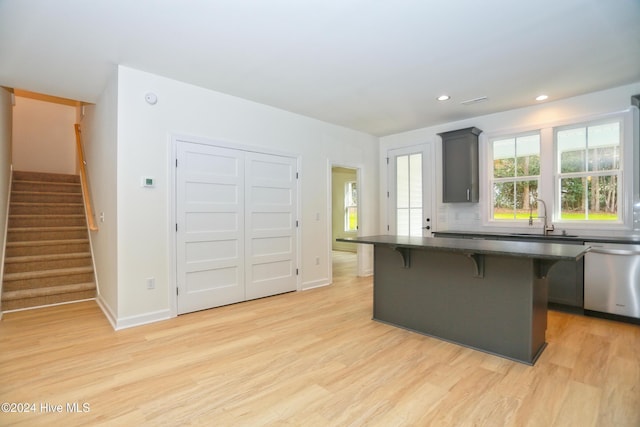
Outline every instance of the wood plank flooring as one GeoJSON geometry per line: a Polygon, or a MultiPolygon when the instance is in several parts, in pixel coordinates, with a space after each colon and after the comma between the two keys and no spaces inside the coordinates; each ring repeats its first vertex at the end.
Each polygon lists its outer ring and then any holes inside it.
{"type": "Polygon", "coordinates": [[[135,425],[312,426],[640,426],[640,326],[550,311],[547,335],[548,346],[535,366],[528,366],[372,321],[372,278],[355,278],[354,254],[337,254],[332,286],[272,297],[180,316],[171,320],[115,332],[93,301],[6,314],[0,324],[0,402],[29,403],[31,413],[0,413],[0,425],[100,425],[131,426],[135,425]],[[61,404],[62,413],[52,412],[61,404]]]}

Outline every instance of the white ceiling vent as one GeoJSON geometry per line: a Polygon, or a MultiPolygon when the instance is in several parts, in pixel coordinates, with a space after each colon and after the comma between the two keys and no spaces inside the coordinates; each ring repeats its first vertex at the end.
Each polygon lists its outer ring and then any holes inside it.
{"type": "Polygon", "coordinates": [[[478,103],[486,101],[488,101],[488,97],[487,96],[483,96],[481,97],[475,98],[467,100],[461,102],[462,105],[469,105],[478,103]]]}

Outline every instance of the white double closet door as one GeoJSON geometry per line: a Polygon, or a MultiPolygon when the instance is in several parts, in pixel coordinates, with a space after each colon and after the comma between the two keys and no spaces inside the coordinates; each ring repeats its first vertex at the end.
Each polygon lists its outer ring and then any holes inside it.
{"type": "Polygon", "coordinates": [[[226,148],[196,143],[180,141],[177,145],[176,196],[177,237],[176,259],[176,273],[178,285],[177,310],[180,314],[297,290],[296,246],[297,242],[297,162],[295,158],[226,148]]]}

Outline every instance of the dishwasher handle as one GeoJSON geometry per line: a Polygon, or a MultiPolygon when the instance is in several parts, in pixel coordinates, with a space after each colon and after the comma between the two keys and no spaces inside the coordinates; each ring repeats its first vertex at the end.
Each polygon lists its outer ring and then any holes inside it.
{"type": "Polygon", "coordinates": [[[587,253],[593,253],[609,255],[632,256],[640,255],[640,251],[629,250],[621,249],[613,249],[596,246],[591,246],[587,253]]]}

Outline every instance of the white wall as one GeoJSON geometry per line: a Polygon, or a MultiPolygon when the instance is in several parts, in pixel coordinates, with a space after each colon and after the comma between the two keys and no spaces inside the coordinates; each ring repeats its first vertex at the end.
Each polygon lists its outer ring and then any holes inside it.
{"type": "MultiPolygon", "coordinates": [[[[572,98],[504,112],[461,121],[446,123],[380,138],[380,172],[379,183],[380,195],[386,191],[386,183],[387,177],[385,163],[386,152],[390,149],[419,144],[430,143],[435,146],[435,158],[433,164],[435,177],[432,190],[435,194],[436,204],[432,213],[435,222],[434,229],[440,231],[446,230],[477,231],[483,230],[482,215],[487,206],[482,198],[487,190],[483,186],[483,180],[481,175],[481,201],[473,204],[462,203],[446,204],[442,203],[442,162],[441,140],[437,133],[475,126],[483,131],[480,142],[481,158],[481,172],[484,147],[483,135],[489,134],[540,128],[546,125],[574,119],[579,120],[599,115],[622,111],[629,109],[631,96],[640,93],[640,82],[634,84],[572,98]]],[[[638,143],[636,139],[634,152],[632,156],[635,162],[635,171],[634,188],[629,190],[632,198],[638,201],[638,143]]],[[[386,200],[380,196],[381,229],[386,228],[386,200]]],[[[598,234],[593,230],[583,230],[575,229],[576,233],[598,234]]],[[[635,211],[636,229],[640,229],[639,220],[640,212],[635,211]]],[[[631,230],[619,230],[619,234],[628,234],[631,230]]],[[[490,231],[510,231],[505,229],[492,229],[490,231]]]]}
{"type": "MultiPolygon", "coordinates": [[[[12,151],[11,143],[12,133],[13,110],[12,101],[12,92],[3,87],[0,87],[0,237],[3,241],[0,245],[0,277],[2,277],[2,272],[4,263],[5,239],[7,220],[8,199],[10,190],[9,186],[10,182],[12,151]]],[[[0,294],[3,286],[0,282],[0,294]]]]}
{"type": "Polygon", "coordinates": [[[361,196],[362,209],[372,213],[362,223],[363,233],[374,234],[377,229],[377,137],[332,125],[302,116],[155,75],[120,66],[118,78],[117,187],[117,223],[118,319],[124,325],[156,320],[170,315],[175,284],[171,283],[172,241],[175,226],[171,222],[171,136],[176,134],[193,136],[245,146],[251,146],[299,155],[301,159],[301,262],[302,288],[309,288],[330,283],[330,233],[328,216],[330,163],[362,164],[365,193],[361,196]],[[154,189],[140,187],[141,176],[153,176],[157,181],[154,189]],[[147,92],[157,94],[158,104],[150,105],[144,101],[147,92]],[[146,277],[156,277],[156,290],[146,290],[146,277]],[[315,264],[316,257],[320,258],[320,265],[315,264]]]}
{"type": "Polygon", "coordinates": [[[76,156],[74,127],[76,115],[76,107],[17,96],[14,111],[13,134],[13,165],[15,170],[71,174],[76,174],[76,156]]]}
{"type": "Polygon", "coordinates": [[[112,76],[96,105],[88,105],[84,107],[85,114],[80,123],[81,125],[90,191],[99,231],[91,232],[91,240],[94,256],[98,288],[98,300],[115,326],[118,316],[118,276],[117,253],[117,142],[117,73],[115,69],[112,76]],[[104,222],[99,219],[103,212],[104,222]]]}

